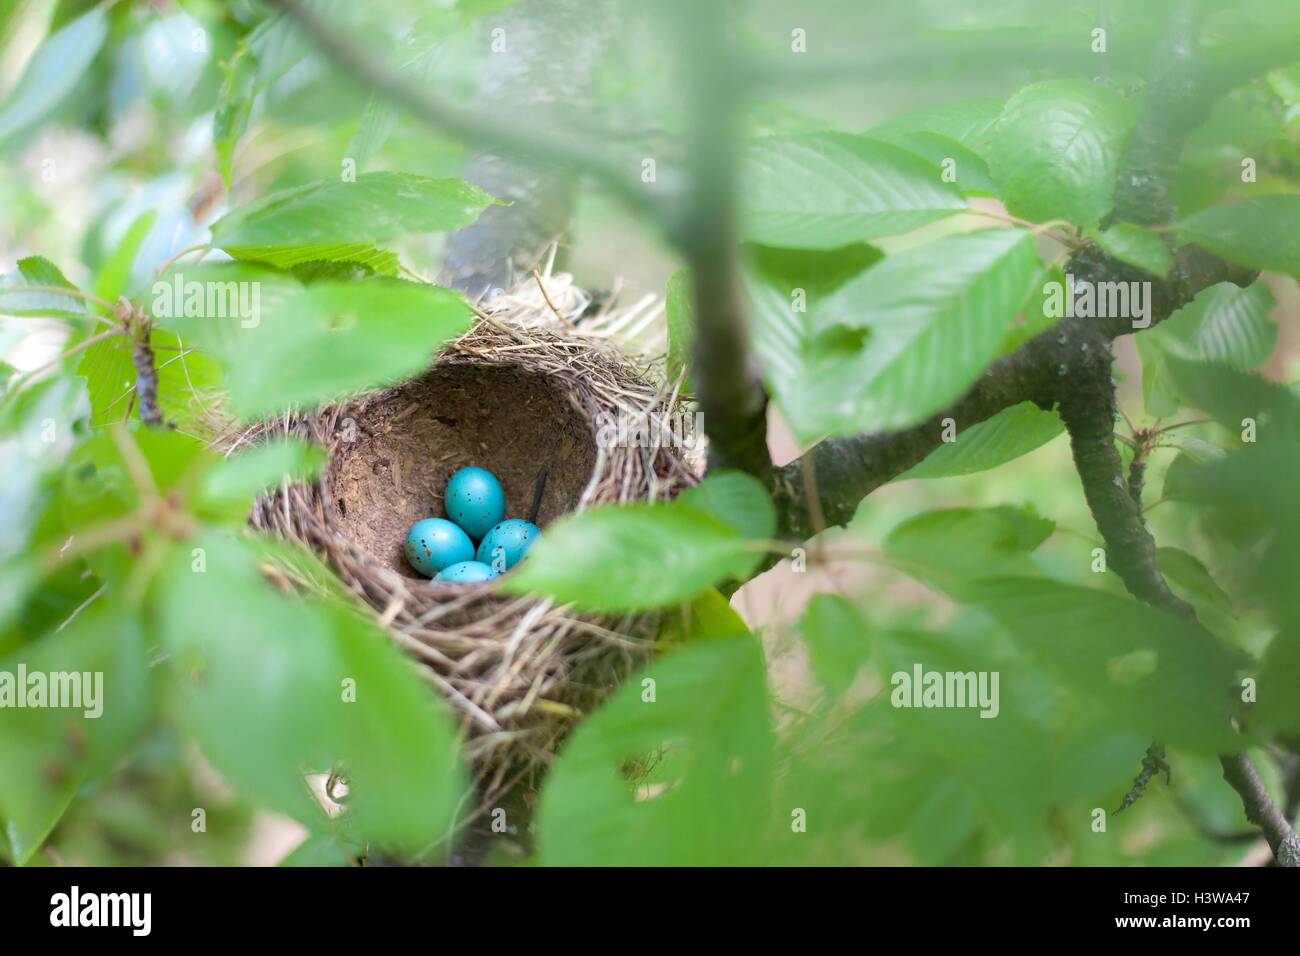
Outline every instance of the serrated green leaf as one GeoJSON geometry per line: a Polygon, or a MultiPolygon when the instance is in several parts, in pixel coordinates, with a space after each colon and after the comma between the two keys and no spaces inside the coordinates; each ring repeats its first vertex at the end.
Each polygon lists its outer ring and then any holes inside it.
{"type": "Polygon", "coordinates": [[[597,712],[582,723],[564,745],[544,784],[537,815],[541,863],[548,865],[741,865],[761,862],[761,843],[771,782],[773,742],[767,710],[766,674],[760,647],[753,636],[703,641],[672,652],[631,677],[597,712]]]}
{"type": "Polygon", "coordinates": [[[744,163],[744,238],[776,247],[825,250],[908,231],[966,209],[966,202],[954,184],[942,182],[940,171],[922,157],[886,143],[839,133],[819,133],[762,139],[750,148],[744,163]]]}
{"type": "Polygon", "coordinates": [[[1063,219],[1082,227],[1095,227],[1112,208],[1119,158],[1136,118],[1135,103],[1095,84],[1073,80],[1049,80],[1024,88],[1008,100],[992,139],[989,159],[991,172],[1010,213],[1036,222],[1063,219]]]}
{"type": "Polygon", "coordinates": [[[954,442],[942,444],[920,463],[895,480],[920,478],[929,479],[971,474],[995,468],[1031,452],[1052,440],[1065,430],[1056,410],[1044,411],[1031,402],[1024,402],[1002,410],[989,419],[957,433],[954,442]]]}
{"type": "Polygon", "coordinates": [[[33,287],[61,287],[76,291],[75,287],[52,262],[42,257],[34,256],[19,260],[15,271],[0,278],[0,315],[16,316],[77,318],[86,315],[86,304],[81,299],[49,292],[23,292],[18,290],[33,287]]]}
{"type": "Polygon", "coordinates": [[[357,282],[321,281],[304,287],[286,275],[243,265],[188,266],[168,275],[156,288],[154,312],[158,322],[222,361],[234,413],[253,418],[297,404],[319,403],[358,390],[393,383],[422,370],[443,343],[469,329],[473,314],[458,294],[436,286],[379,278],[357,282]],[[238,295],[212,296],[213,290],[227,290],[238,295]],[[190,289],[200,291],[191,307],[190,289]],[[172,290],[183,279],[180,295],[172,290]]]}
{"type": "Polygon", "coordinates": [[[1177,223],[1177,231],[1180,241],[1194,243],[1229,261],[1245,267],[1300,276],[1300,195],[1274,195],[1203,210],[1177,223]]]}
{"type": "Polygon", "coordinates": [[[23,74],[0,110],[0,146],[19,133],[39,123],[55,110],[76,87],[104,43],[108,30],[107,8],[97,6],[66,25],[46,39],[31,57],[23,74]]]}
{"type": "Polygon", "coordinates": [[[925,419],[959,398],[996,356],[1001,342],[1040,271],[1032,237],[1022,230],[989,230],[950,237],[889,257],[841,287],[809,313],[809,324],[816,338],[802,350],[802,379],[772,382],[783,411],[795,433],[805,440],[824,434],[852,434],[868,430],[902,428],[925,419]]]}
{"type": "Polygon", "coordinates": [[[1220,362],[1242,368],[1256,367],[1270,356],[1276,343],[1277,328],[1269,316],[1276,301],[1265,284],[1257,282],[1244,289],[1229,283],[1221,283],[1203,290],[1191,302],[1158,326],[1136,337],[1143,364],[1143,389],[1148,414],[1164,416],[1174,414],[1180,406],[1183,398],[1169,374],[1167,363],[1169,356],[1192,360],[1220,362]]]}
{"type": "Polygon", "coordinates": [[[257,251],[268,247],[377,244],[409,234],[452,230],[471,224],[494,199],[463,180],[430,178],[390,172],[373,172],[359,174],[354,182],[325,180],[276,193],[232,211],[212,225],[213,244],[241,258],[257,258],[257,251]]]}
{"type": "Polygon", "coordinates": [[[868,134],[900,134],[917,132],[935,134],[953,139],[972,152],[983,157],[1003,111],[1003,101],[995,98],[974,98],[932,104],[890,119],[873,127],[868,134]]]}
{"type": "Polygon", "coordinates": [[[944,181],[955,183],[964,195],[971,196],[996,197],[997,190],[984,159],[951,137],[936,133],[923,131],[895,131],[874,129],[863,135],[900,147],[928,160],[944,181]]]}
{"type": "Polygon", "coordinates": [[[394,277],[401,271],[401,261],[396,253],[369,243],[336,243],[266,247],[226,250],[238,260],[264,264],[282,269],[290,269],[312,263],[327,263],[354,264],[361,267],[366,273],[394,277]]]}

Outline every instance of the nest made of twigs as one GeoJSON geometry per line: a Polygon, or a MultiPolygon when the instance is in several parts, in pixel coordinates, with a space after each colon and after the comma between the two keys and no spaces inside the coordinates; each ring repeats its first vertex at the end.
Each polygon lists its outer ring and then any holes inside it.
{"type": "Polygon", "coordinates": [[[301,542],[325,556],[351,591],[375,609],[397,642],[425,666],[423,673],[449,701],[462,724],[464,744],[487,800],[545,764],[562,735],[648,657],[657,621],[650,615],[615,617],[581,614],[545,599],[505,595],[490,585],[458,586],[425,580],[406,564],[400,549],[409,526],[419,518],[443,514],[441,496],[449,476],[460,467],[479,464],[498,476],[507,495],[507,516],[528,516],[540,470],[546,471],[537,522],[541,528],[566,513],[600,504],[668,499],[697,478],[694,437],[678,428],[645,429],[637,444],[599,443],[600,423],[618,421],[686,422],[680,395],[655,362],[627,348],[624,333],[643,331],[653,312],[644,302],[621,313],[609,309],[575,327],[569,319],[589,310],[585,295],[549,275],[546,286],[499,296],[480,310],[480,319],[470,331],[444,350],[429,369],[412,380],[311,412],[288,414],[245,431],[226,451],[275,435],[292,434],[314,440],[326,449],[329,462],[316,482],[287,484],[258,502],[249,520],[254,526],[301,542]]]}

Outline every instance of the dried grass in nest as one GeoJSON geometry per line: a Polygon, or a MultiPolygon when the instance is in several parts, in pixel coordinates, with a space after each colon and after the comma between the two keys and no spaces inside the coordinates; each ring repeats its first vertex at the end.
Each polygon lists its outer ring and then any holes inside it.
{"type": "Polygon", "coordinates": [[[425,666],[421,671],[450,703],[461,721],[464,745],[479,779],[484,803],[546,763],[562,735],[612,691],[648,655],[657,622],[653,616],[593,617],[546,600],[500,594],[490,585],[465,587],[427,581],[406,566],[399,548],[412,521],[442,513],[441,492],[454,469],[476,463],[498,475],[507,493],[507,516],[527,516],[539,468],[548,469],[538,522],[542,527],[562,514],[603,503],[666,500],[697,480],[698,460],[663,434],[648,446],[598,447],[597,424],[623,416],[648,416],[663,423],[686,420],[678,390],[663,384],[662,368],[627,345],[655,341],[654,308],[644,300],[626,311],[607,310],[576,328],[572,323],[589,301],[562,276],[549,276],[494,299],[472,330],[444,350],[430,369],[413,380],[309,413],[291,414],[250,428],[227,445],[227,452],[273,435],[293,434],[314,440],[328,450],[328,465],[316,483],[288,485],[257,502],[250,519],[253,526],[302,542],[327,558],[350,590],[374,609],[398,643],[425,666]]]}

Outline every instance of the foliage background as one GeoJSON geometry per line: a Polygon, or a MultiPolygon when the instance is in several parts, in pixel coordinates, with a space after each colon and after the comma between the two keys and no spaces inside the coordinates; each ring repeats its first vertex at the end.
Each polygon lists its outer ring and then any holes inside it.
{"type": "MultiPolygon", "coordinates": [[[[1176,593],[1194,604],[1213,642],[1169,639],[1153,662],[1140,651],[1161,628],[1112,575],[1092,571],[1099,540],[1064,433],[1034,412],[1044,444],[999,467],[962,476],[895,480],[864,501],[847,527],[818,537],[806,573],[783,561],[723,600],[704,571],[686,582],[681,647],[653,666],[662,701],[647,719],[635,679],[574,737],[538,806],[536,862],[555,863],[1231,864],[1269,857],[1249,832],[1238,795],[1221,780],[1213,679],[1225,673],[1272,673],[1254,747],[1262,775],[1280,801],[1295,763],[1294,545],[1294,388],[1289,384],[1252,405],[1279,428],[1260,438],[1268,457],[1209,481],[1176,476],[1243,450],[1236,429],[1208,421],[1169,433],[1147,470],[1147,520],[1176,593]],[[1001,672],[1002,715],[899,711],[888,706],[888,676],[920,659],[929,668],[1001,672]],[[1091,811],[1119,806],[1154,735],[1169,742],[1172,775],[1096,834],[1091,811]],[[1060,649],[1101,644],[1110,656],[1093,669],[1060,649]],[[652,753],[635,781],[643,800],[631,800],[622,761],[652,753]],[[1010,597],[988,583],[1003,575],[1022,582],[1010,597]],[[792,809],[807,811],[807,833],[790,832],[792,809]]],[[[300,840],[290,862],[343,863],[382,849],[439,860],[464,785],[447,716],[367,619],[338,595],[304,603],[274,592],[255,572],[271,545],[237,534],[246,502],[264,485],[320,466],[308,448],[284,447],[260,462],[221,463],[198,449],[204,426],[190,396],[224,393],[241,359],[216,341],[162,372],[162,403],[175,432],[114,429],[131,376],[126,340],[96,344],[31,381],[18,378],[85,340],[84,321],[26,315],[13,298],[0,303],[0,355],[7,365],[0,523],[5,578],[0,657],[74,666],[101,659],[119,696],[87,743],[49,714],[0,713],[0,858],[23,863],[277,862],[300,840]],[[151,485],[182,500],[173,513],[68,560],[46,560],[70,534],[151,511],[151,485]],[[329,767],[345,765],[354,794],[344,817],[326,818],[299,779],[306,767],[318,792],[329,767]],[[361,673],[382,690],[364,716],[340,718],[329,698],[339,676],[361,673]],[[205,550],[208,578],[193,574],[194,547],[205,550]]],[[[156,270],[230,210],[286,189],[337,179],[343,156],[369,171],[442,179],[466,174],[471,149],[374,99],[310,49],[298,32],[254,0],[98,4],[17,0],[0,10],[0,270],[9,285],[63,284],[18,262],[41,255],[84,292],[140,297],[156,270]],[[60,31],[76,31],[64,49],[48,54],[60,31]]],[[[760,64],[741,121],[745,138],[873,131],[877,141],[956,153],[989,173],[959,200],[980,211],[1094,227],[1110,207],[1119,143],[1078,160],[1077,177],[1054,189],[1050,177],[1073,162],[1049,133],[1060,112],[1108,90],[1087,128],[1129,127],[1149,81],[1148,58],[1175,3],[821,2],[736,4],[737,43],[760,64]],[[1047,79],[1067,90],[1016,125],[1007,99],[1047,79]],[[985,102],[1004,135],[966,149],[957,130],[980,117],[985,102]],[[810,65],[789,66],[791,29],[807,31],[810,65]],[[1036,143],[1050,155],[1025,186],[1015,174],[1036,143]],[[1099,60],[1087,38],[1105,16],[1112,52],[1099,60]],[[925,109],[960,103],[947,118],[925,109]]],[[[1292,383],[1296,357],[1300,219],[1291,214],[1270,249],[1280,257],[1243,301],[1199,303],[1207,311],[1116,342],[1119,405],[1135,424],[1232,417],[1253,386],[1223,367],[1179,372],[1180,362],[1221,361],[1292,383]]],[[[544,114],[541,125],[603,144],[614,158],[659,154],[666,187],[689,173],[682,156],[693,109],[674,50],[676,4],[663,16],[616,3],[587,109],[544,114]]],[[[1285,57],[1234,85],[1190,136],[1174,188],[1181,216],[1247,196],[1291,197],[1300,185],[1300,67],[1285,57]],[[1259,184],[1240,183],[1241,157],[1258,159],[1259,184]]],[[[490,28],[503,2],[313,4],[449,102],[472,103],[490,66],[490,28]]],[[[579,189],[564,264],[586,288],[662,294],[684,262],[653,222],[595,185],[579,189]]],[[[764,353],[774,406],[769,444],[779,467],[825,432],[852,434],[873,420],[834,421],[814,365],[787,374],[764,353]]],[[[1205,3],[1200,38],[1232,63],[1266,63],[1280,37],[1300,41],[1297,16],[1284,2],[1205,3]]],[[[396,206],[336,211],[356,240],[396,251],[409,277],[438,278],[447,239],[488,201],[468,198],[472,211],[378,234],[396,206]]],[[[921,248],[915,287],[938,282],[943,255],[924,247],[993,224],[974,213],[806,244],[832,268],[849,239],[868,240],[889,259],[921,248]]],[[[363,281],[354,287],[371,314],[448,310],[419,334],[427,352],[467,318],[430,292],[363,281]]],[[[902,400],[883,407],[908,426],[962,393],[961,350],[943,354],[930,410],[902,400]]],[[[829,199],[830,187],[807,171],[783,181],[742,176],[741,197],[829,199]]],[[[889,294],[866,252],[827,323],[889,294]]],[[[323,388],[338,392],[400,371],[339,366],[323,388]]],[[[772,246],[799,245],[779,223],[744,234],[772,246]]],[[[263,384],[246,406],[269,411],[291,400],[263,384]]],[[[323,582],[331,576],[307,555],[277,555],[323,582]]],[[[1044,235],[1029,244],[1047,262],[1063,248],[1044,235]]],[[[619,556],[628,568],[657,563],[650,551],[619,556]]],[[[293,346],[261,340],[275,367],[293,346]]],[[[773,538],[770,515],[739,537],[773,538]]],[[[993,331],[1013,347],[1012,308],[993,331]]],[[[375,320],[362,333],[411,342],[375,320]]],[[[85,311],[63,299],[26,312],[85,311]]],[[[785,293],[760,267],[746,280],[785,293]]],[[[510,103],[480,107],[509,119],[510,103]]],[[[775,347],[760,327],[755,350],[775,347]]]]}

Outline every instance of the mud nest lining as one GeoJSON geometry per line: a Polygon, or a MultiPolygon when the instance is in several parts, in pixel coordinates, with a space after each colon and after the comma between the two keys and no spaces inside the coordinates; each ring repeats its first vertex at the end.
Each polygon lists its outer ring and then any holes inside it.
{"type": "Polygon", "coordinates": [[[540,470],[547,472],[537,522],[542,528],[568,512],[606,503],[667,499],[696,481],[698,465],[690,451],[667,438],[658,444],[604,447],[597,440],[601,422],[655,419],[663,423],[686,420],[679,395],[654,364],[610,343],[601,330],[619,324],[609,315],[580,332],[542,303],[502,295],[469,333],[445,349],[428,371],[410,381],[312,412],[290,414],[247,430],[227,447],[228,452],[271,436],[291,434],[314,440],[327,450],[328,464],[317,482],[286,484],[254,505],[251,525],[302,542],[327,558],[350,590],[373,608],[400,645],[426,666],[421,670],[458,714],[484,802],[519,783],[544,764],[572,723],[598,705],[649,652],[657,621],[650,615],[615,617],[581,614],[547,600],[501,594],[492,586],[457,586],[425,580],[406,564],[400,547],[413,521],[444,514],[442,496],[448,477],[460,466],[479,465],[498,475],[507,496],[507,516],[528,516],[540,470]]]}

